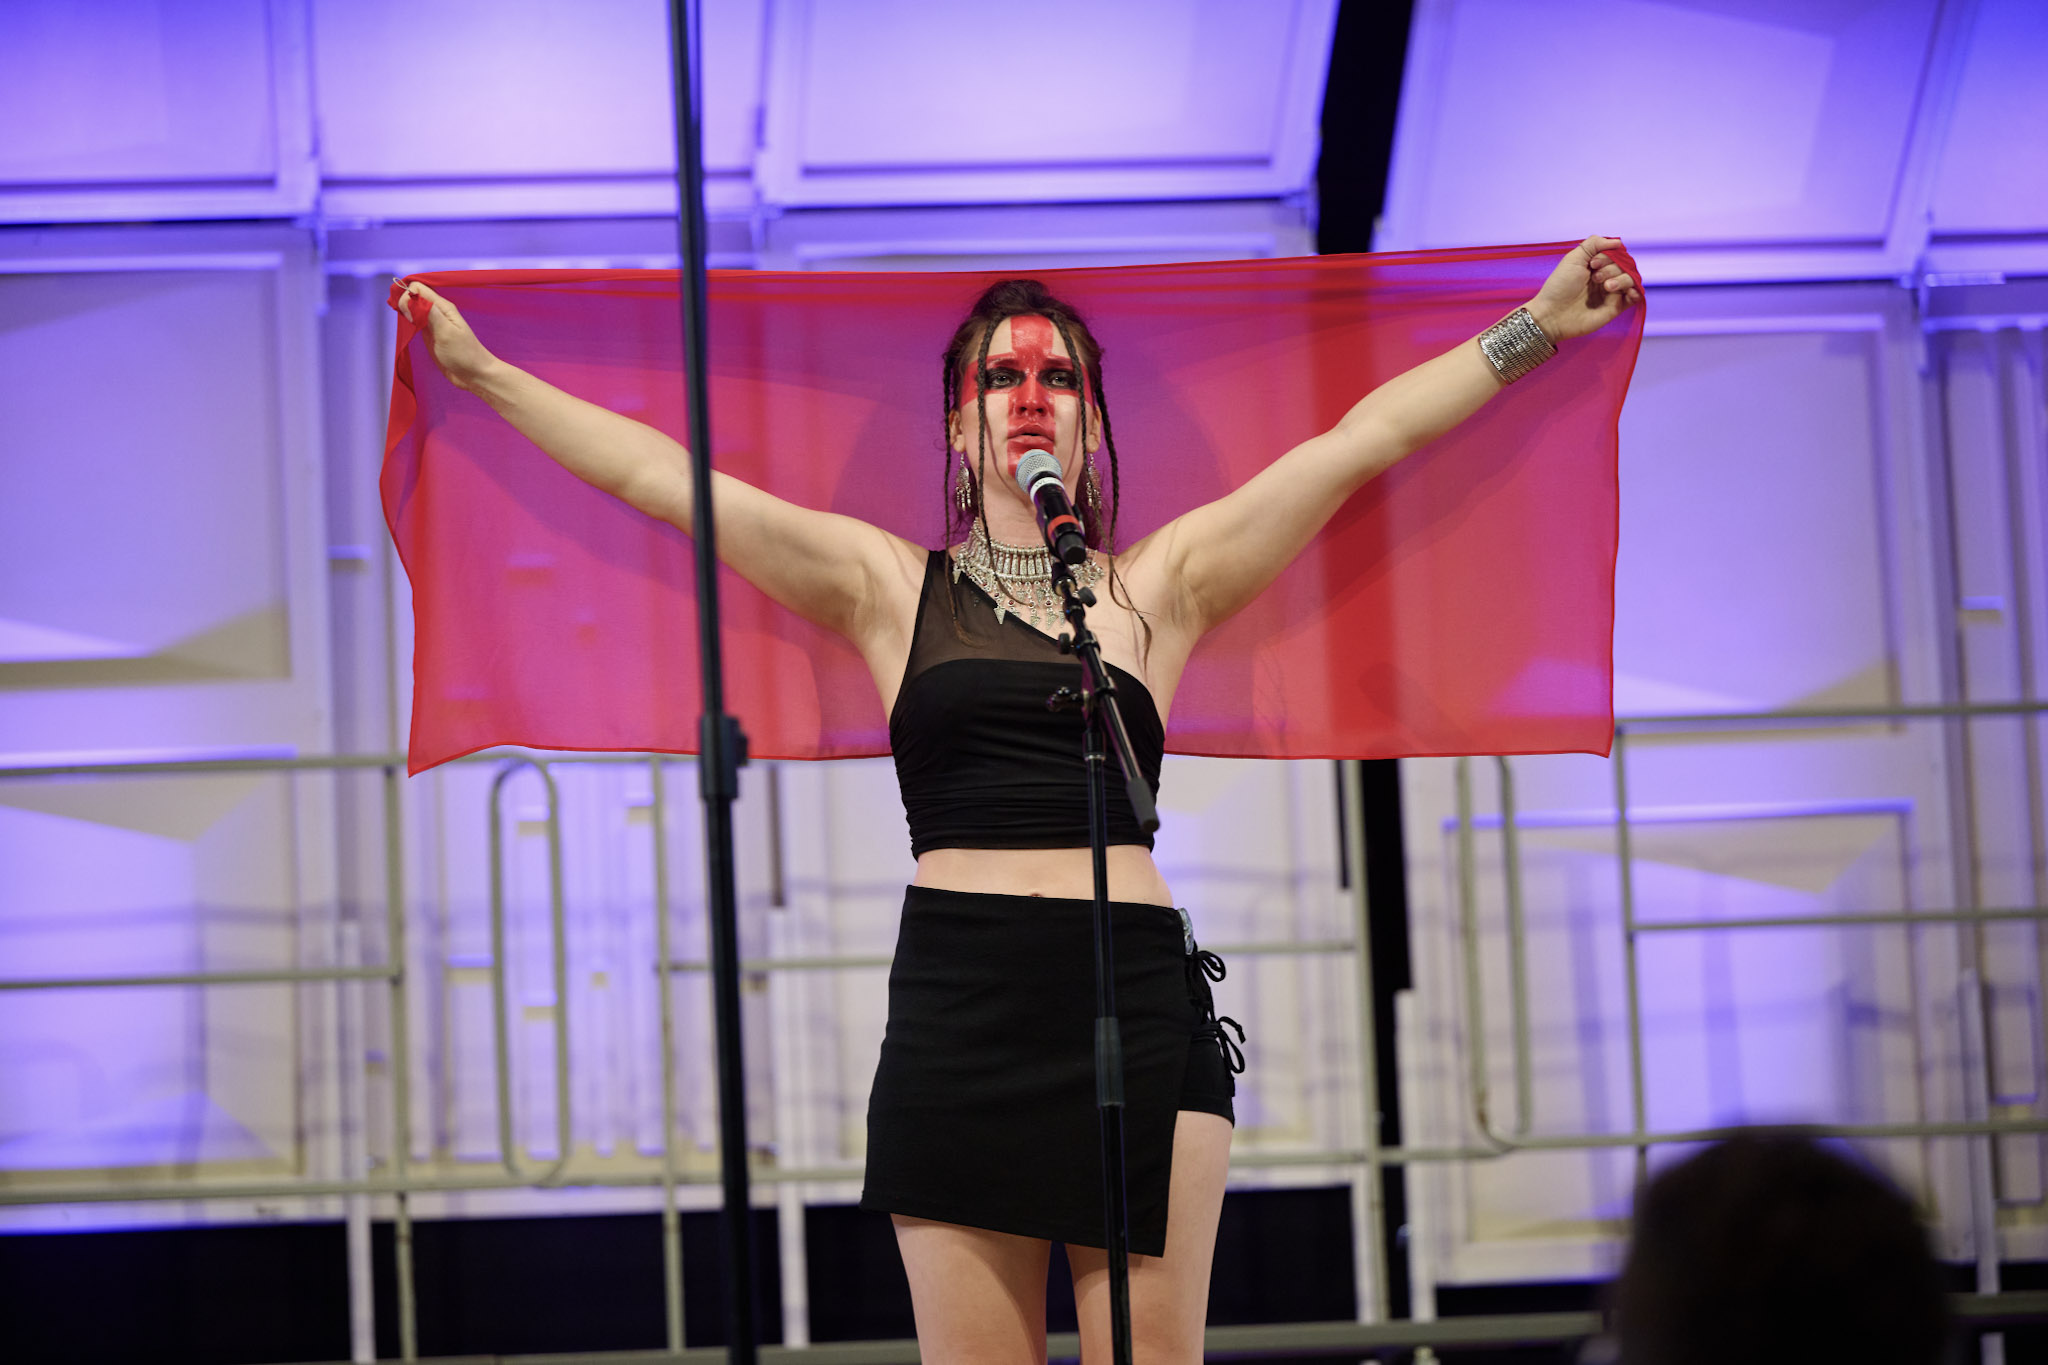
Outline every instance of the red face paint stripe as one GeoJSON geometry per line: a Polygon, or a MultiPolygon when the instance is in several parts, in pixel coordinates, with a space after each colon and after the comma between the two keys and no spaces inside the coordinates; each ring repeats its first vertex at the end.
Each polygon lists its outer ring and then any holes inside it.
{"type": "MultiPolygon", "coordinates": [[[[1050,320],[1040,315],[1026,314],[1007,318],[1010,330],[1009,350],[987,356],[988,371],[1003,369],[1015,374],[1018,380],[1001,391],[1008,395],[1008,430],[1004,432],[1006,467],[1012,478],[1022,455],[1031,449],[1057,447],[1058,399],[1062,396],[1074,396],[1085,379],[1072,359],[1055,352],[1059,334],[1050,320]],[[1047,382],[1055,374],[1066,376],[1066,382],[1057,387],[1047,382]]],[[[963,383],[962,406],[974,398],[963,383]]]]}

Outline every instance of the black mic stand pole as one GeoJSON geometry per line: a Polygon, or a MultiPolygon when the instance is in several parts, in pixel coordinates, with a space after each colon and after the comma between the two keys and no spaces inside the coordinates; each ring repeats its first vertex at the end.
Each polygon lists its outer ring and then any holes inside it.
{"type": "Polygon", "coordinates": [[[1053,708],[1078,705],[1083,717],[1084,759],[1087,768],[1094,905],[1093,915],[1097,989],[1095,1051],[1105,1216],[1105,1243],[1110,1274],[1113,1365],[1132,1365],[1128,1251],[1129,1236],[1124,1137],[1124,1075],[1120,1027],[1115,1004],[1115,974],[1108,891],[1106,765],[1109,750],[1116,754],[1137,823],[1148,835],[1160,826],[1153,794],[1136,759],[1117,701],[1116,687],[1101,656],[1099,641],[1086,624],[1086,608],[1097,601],[1091,589],[1075,584],[1068,566],[1054,553],[1051,569],[1072,634],[1061,636],[1061,647],[1079,657],[1082,667],[1081,691],[1061,687],[1047,702],[1053,708]]]}
{"type": "Polygon", "coordinates": [[[722,1241],[727,1293],[727,1360],[734,1365],[756,1365],[757,1347],[739,983],[732,805],[738,794],[738,769],[746,760],[746,739],[735,718],[724,711],[707,374],[705,242],[695,29],[688,0],[669,0],[678,157],[680,285],[683,349],[693,483],[693,533],[703,705],[699,751],[700,793],[704,807],[706,882],[717,1060],[721,1182],[723,1189],[722,1241]]]}

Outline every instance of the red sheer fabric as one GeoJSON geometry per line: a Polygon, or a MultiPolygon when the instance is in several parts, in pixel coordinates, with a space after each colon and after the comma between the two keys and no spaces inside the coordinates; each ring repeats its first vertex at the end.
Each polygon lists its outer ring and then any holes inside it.
{"type": "MultiPolygon", "coordinates": [[[[1501,394],[1472,420],[1369,484],[1262,597],[1202,642],[1175,696],[1167,734],[1173,753],[1294,757],[1607,751],[1610,743],[1617,422],[1643,328],[1638,308],[1501,394]]],[[[700,703],[693,566],[686,536],[581,483],[436,370],[409,319],[400,317],[382,493],[387,518],[412,584],[416,625],[412,771],[490,746],[694,752],[700,703]]],[[[1080,309],[1105,347],[1105,384],[1122,464],[1121,544],[1236,486],[1293,445],[1328,428],[1369,388],[1471,336],[1529,297],[1569,244],[1496,249],[1031,272],[1080,309]]],[[[784,273],[712,272],[710,381],[715,466],[794,502],[867,520],[928,547],[940,544],[946,495],[939,352],[975,296],[997,273],[784,273]]],[[[496,354],[571,392],[685,439],[676,274],[644,271],[473,271],[416,276],[450,298],[496,354]]],[[[885,720],[866,666],[851,645],[783,610],[728,570],[721,581],[728,700],[760,757],[830,758],[886,753],[885,720]]]]}

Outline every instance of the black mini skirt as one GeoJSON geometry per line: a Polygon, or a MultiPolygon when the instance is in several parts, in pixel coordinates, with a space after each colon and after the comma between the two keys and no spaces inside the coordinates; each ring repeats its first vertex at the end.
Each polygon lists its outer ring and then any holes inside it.
{"type": "MultiPolygon", "coordinates": [[[[1101,1153],[1094,1069],[1095,986],[1091,901],[944,891],[912,886],[907,891],[890,980],[888,1022],[869,1106],[863,1208],[1087,1246],[1104,1246],[1101,1153]]],[[[1175,1116],[1184,1107],[1233,1119],[1234,1073],[1242,1071],[1241,1028],[1215,1015],[1209,983],[1223,978],[1222,959],[1197,947],[1184,912],[1149,904],[1112,904],[1117,1003],[1125,1059],[1127,1195],[1133,1253],[1163,1254],[1175,1116]]]]}

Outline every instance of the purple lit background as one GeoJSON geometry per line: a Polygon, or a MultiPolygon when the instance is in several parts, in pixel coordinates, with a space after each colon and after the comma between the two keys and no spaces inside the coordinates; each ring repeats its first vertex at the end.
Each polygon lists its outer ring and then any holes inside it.
{"type": "MultiPolygon", "coordinates": [[[[409,614],[373,499],[389,364],[385,277],[423,268],[674,263],[664,7],[646,0],[563,6],[337,0],[31,0],[0,15],[0,764],[391,752],[404,734],[409,614]]],[[[1606,6],[1592,40],[1583,8],[1549,0],[1423,0],[1411,38],[1380,249],[1625,235],[1658,291],[1625,425],[1617,703],[1624,714],[2039,699],[2047,667],[2048,9],[2029,0],[1705,0],[1606,6]]],[[[1155,0],[1035,5],[1060,57],[1021,78],[980,28],[911,0],[712,0],[704,9],[712,264],[785,269],[973,269],[1302,254],[1313,250],[1316,131],[1335,0],[1155,0]]],[[[1642,741],[1630,761],[1640,915],[1673,920],[2048,901],[2040,723],[2008,719],[1722,733],[1642,741]]],[[[376,992],[265,986],[0,993],[0,1192],[171,1176],[343,1178],[388,1159],[390,1054],[376,992]]],[[[0,779],[0,977],[12,979],[381,961],[384,865],[374,778],[0,779]]],[[[1992,1101],[2008,1117],[2043,1111],[2042,943],[2018,922],[1987,930],[1763,930],[1653,937],[1644,954],[1649,1124],[1961,1118],[1960,981],[1973,965],[1986,978],[1992,1101]]],[[[579,1161],[641,1170],[655,1148],[651,874],[644,772],[568,771],[572,995],[549,992],[538,787],[520,779],[509,808],[518,1131],[531,1164],[553,1159],[552,1010],[571,1011],[579,1161]]],[[[1564,757],[1520,763],[1538,1132],[1620,1131],[1630,1124],[1609,765],[1564,757]]],[[[463,768],[410,783],[404,817],[415,992],[413,1160],[459,1171],[497,1160],[483,916],[486,770],[463,768]]],[[[1170,770],[1161,863],[1216,943],[1344,937],[1327,768],[1186,761],[1170,770]]],[[[749,953],[888,952],[908,854],[886,764],[783,769],[776,870],[765,773],[751,771],[739,821],[749,953]]],[[[1416,1174],[1422,1272],[1443,1283],[1601,1274],[1631,1185],[1627,1157],[1552,1152],[1416,1174]]],[[[751,999],[753,1128],[787,1165],[854,1164],[883,1001],[876,973],[783,982],[751,999]]],[[[1256,1065],[1241,1100],[1240,1152],[1355,1146],[1360,1125],[1349,962],[1272,958],[1232,970],[1256,1065]]],[[[1404,1066],[1417,1091],[1410,1141],[1468,1136],[1450,766],[1404,765],[1417,978],[1404,1066]]],[[[340,1200],[302,1199],[0,1207],[10,1230],[334,1216],[340,1200]]],[[[1478,885],[1493,1094],[1512,1095],[1500,837],[1481,820],[1478,885]]],[[[1872,1146],[1935,1210],[1949,1252],[1971,1238],[1963,1143],[1872,1146]]],[[[2043,1148],[2031,1135],[1997,1144],[2007,1255],[2048,1257],[2043,1148]]],[[[698,1159],[714,1146],[703,983],[681,976],[683,1125],[698,1159]]],[[[644,1190],[435,1196],[420,1207],[449,1214],[648,1208],[644,1190]]],[[[701,943],[694,821],[671,823],[678,943],[701,943]]],[[[1489,765],[1478,765],[1480,812],[1499,810],[1489,765]]]]}

